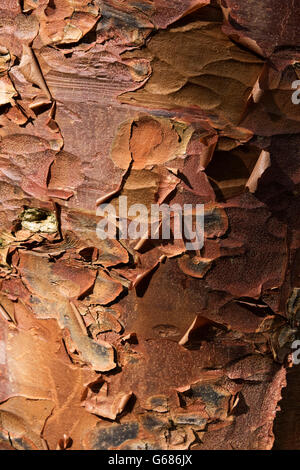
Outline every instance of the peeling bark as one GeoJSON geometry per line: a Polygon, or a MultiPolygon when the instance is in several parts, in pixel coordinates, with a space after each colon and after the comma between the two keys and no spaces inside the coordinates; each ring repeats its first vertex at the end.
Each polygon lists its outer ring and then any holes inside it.
{"type": "Polygon", "coordinates": [[[267,449],[276,448],[298,448],[299,409],[286,400],[295,398],[299,385],[297,368],[292,369],[292,344],[299,336],[299,233],[300,133],[299,108],[292,101],[292,83],[299,78],[299,7],[293,1],[175,0],[75,0],[2,0],[0,7],[0,449],[193,449],[267,449]],[[190,252],[175,236],[175,216],[171,221],[170,240],[146,237],[100,240],[95,229],[102,218],[97,209],[104,201],[118,208],[121,196],[128,197],[128,204],[194,204],[204,204],[204,248],[190,252]]]}

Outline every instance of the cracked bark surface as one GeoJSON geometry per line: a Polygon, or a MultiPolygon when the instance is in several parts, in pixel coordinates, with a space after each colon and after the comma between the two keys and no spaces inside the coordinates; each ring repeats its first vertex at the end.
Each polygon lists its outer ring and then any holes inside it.
{"type": "Polygon", "coordinates": [[[292,82],[300,79],[298,26],[300,13],[297,2],[213,0],[22,0],[1,0],[0,13],[0,449],[244,449],[299,448],[299,367],[292,367],[291,344],[299,337],[300,315],[299,242],[300,123],[299,107],[292,102],[292,82]],[[96,234],[98,205],[109,201],[117,208],[121,196],[127,196],[129,204],[204,204],[205,220],[204,247],[196,252],[188,251],[181,240],[115,240],[100,240],[96,234]]]}

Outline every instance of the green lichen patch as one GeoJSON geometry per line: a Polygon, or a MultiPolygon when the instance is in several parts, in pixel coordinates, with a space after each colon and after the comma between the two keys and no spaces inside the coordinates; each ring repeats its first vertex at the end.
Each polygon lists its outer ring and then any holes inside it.
{"type": "Polygon", "coordinates": [[[20,216],[22,228],[30,231],[35,233],[39,232],[50,233],[55,233],[58,229],[58,225],[55,213],[43,209],[35,208],[26,208],[20,216]]]}

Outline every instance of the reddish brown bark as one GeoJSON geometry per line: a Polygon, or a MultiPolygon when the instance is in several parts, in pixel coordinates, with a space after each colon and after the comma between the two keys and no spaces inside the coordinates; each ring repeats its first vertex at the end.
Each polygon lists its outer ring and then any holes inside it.
{"type": "Polygon", "coordinates": [[[0,7],[0,213],[1,233],[0,256],[0,440],[2,449],[272,449],[276,433],[275,448],[299,448],[299,414],[295,399],[299,385],[297,368],[290,371],[286,388],[286,372],[292,366],[291,345],[299,335],[299,224],[300,138],[299,107],[292,100],[292,83],[300,78],[297,28],[300,12],[295,2],[214,0],[127,0],[3,0],[0,7]],[[96,233],[98,204],[109,202],[118,208],[119,196],[127,196],[129,204],[204,204],[205,220],[204,247],[200,250],[188,252],[182,240],[100,240],[96,233]]]}

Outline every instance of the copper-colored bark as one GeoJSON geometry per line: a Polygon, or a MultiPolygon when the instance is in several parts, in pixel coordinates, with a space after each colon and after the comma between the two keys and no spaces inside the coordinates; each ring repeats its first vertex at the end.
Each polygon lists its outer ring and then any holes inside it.
{"type": "Polygon", "coordinates": [[[299,382],[296,371],[289,374],[286,388],[286,372],[291,366],[291,344],[299,335],[299,256],[300,108],[292,102],[292,83],[299,78],[299,9],[295,2],[214,0],[75,0],[2,0],[0,7],[0,365],[0,448],[9,449],[272,449],[276,433],[276,448],[298,448],[299,410],[286,400],[296,398],[299,382]],[[98,205],[110,201],[117,209],[120,196],[127,196],[129,204],[204,204],[205,220],[204,246],[200,251],[187,251],[182,240],[147,240],[100,240],[96,234],[98,205]]]}

